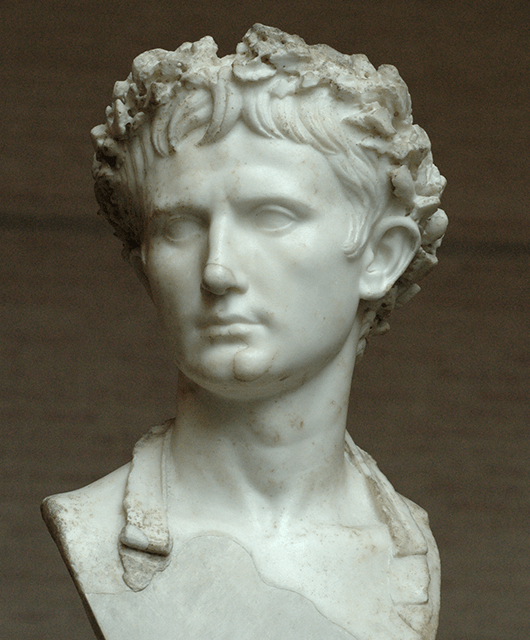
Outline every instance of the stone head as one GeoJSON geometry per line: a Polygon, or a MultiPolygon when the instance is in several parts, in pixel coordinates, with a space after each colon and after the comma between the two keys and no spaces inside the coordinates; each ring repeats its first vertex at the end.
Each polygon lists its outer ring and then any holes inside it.
{"type": "Polygon", "coordinates": [[[390,237],[389,229],[402,228],[408,252],[384,282],[364,287],[363,327],[360,352],[368,335],[385,332],[389,312],[412,297],[419,288],[416,282],[436,264],[436,252],[446,228],[446,215],[439,207],[445,181],[433,164],[427,133],[412,122],[410,97],[406,86],[395,68],[386,64],[376,70],[363,55],[344,55],[324,45],[308,46],[302,39],[262,25],[255,25],[245,36],[234,54],[218,59],[216,43],[208,36],[193,44],[187,42],[172,53],[156,48],[137,57],[127,80],[116,83],[106,123],[93,129],[92,134],[96,152],[93,171],[100,210],[123,242],[125,257],[135,256],[142,245],[153,210],[152,191],[148,184],[154,166],[160,159],[177,157],[184,165],[191,141],[198,148],[216,145],[239,127],[262,139],[309,146],[325,158],[351,206],[349,224],[342,242],[342,251],[353,260],[365,251],[373,235],[390,237]]]}

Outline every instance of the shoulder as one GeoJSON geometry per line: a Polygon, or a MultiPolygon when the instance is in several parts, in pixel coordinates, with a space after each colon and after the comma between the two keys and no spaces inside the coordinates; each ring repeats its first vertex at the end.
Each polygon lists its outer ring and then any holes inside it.
{"type": "Polygon", "coordinates": [[[122,569],[118,549],[118,537],[125,522],[123,503],[130,463],[89,485],[71,492],[50,496],[43,501],[41,508],[44,519],[79,590],[85,593],[98,592],[113,593],[127,589],[122,579],[122,569]]]}
{"type": "Polygon", "coordinates": [[[426,541],[431,567],[438,566],[436,573],[439,580],[439,555],[436,543],[430,527],[428,513],[421,507],[412,501],[400,495],[400,497],[407,506],[413,519],[423,535],[426,541]]]}
{"type": "MultiPolygon", "coordinates": [[[[425,510],[407,498],[400,496],[408,508],[412,518],[420,531],[425,541],[427,550],[424,559],[429,577],[426,589],[426,603],[422,606],[402,604],[400,608],[400,616],[413,628],[420,631],[422,640],[434,640],[438,624],[438,617],[440,605],[440,559],[438,549],[434,537],[430,528],[428,515],[425,510]]],[[[410,563],[406,569],[409,573],[413,568],[410,563]]]]}

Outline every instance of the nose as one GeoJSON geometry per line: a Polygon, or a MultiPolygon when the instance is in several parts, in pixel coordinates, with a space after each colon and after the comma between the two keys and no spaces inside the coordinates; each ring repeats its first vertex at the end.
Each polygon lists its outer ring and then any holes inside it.
{"type": "Polygon", "coordinates": [[[224,295],[229,290],[237,287],[237,281],[235,276],[231,269],[220,264],[208,262],[203,270],[202,283],[202,288],[216,295],[224,295]]]}
{"type": "Polygon", "coordinates": [[[244,292],[247,287],[245,275],[242,271],[241,257],[238,250],[240,245],[238,235],[239,228],[236,220],[234,220],[229,209],[217,212],[212,217],[208,234],[208,253],[202,275],[202,289],[219,296],[225,295],[230,290],[244,292]]]}

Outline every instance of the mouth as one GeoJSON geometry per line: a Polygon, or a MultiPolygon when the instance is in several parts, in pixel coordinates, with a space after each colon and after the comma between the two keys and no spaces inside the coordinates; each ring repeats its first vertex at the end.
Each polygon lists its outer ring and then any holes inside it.
{"type": "Polygon", "coordinates": [[[228,314],[216,313],[203,318],[198,323],[198,327],[204,337],[212,342],[222,342],[248,344],[255,327],[260,324],[257,320],[252,317],[238,314],[228,314]]]}
{"type": "Polygon", "coordinates": [[[218,327],[231,327],[240,325],[245,326],[259,324],[255,320],[241,315],[233,314],[225,315],[217,314],[204,319],[199,322],[199,328],[204,329],[208,329],[218,327]]]}

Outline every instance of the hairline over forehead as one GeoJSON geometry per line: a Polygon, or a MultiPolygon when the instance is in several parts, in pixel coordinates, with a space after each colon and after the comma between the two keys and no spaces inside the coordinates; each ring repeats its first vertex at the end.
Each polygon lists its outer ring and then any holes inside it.
{"type": "MultiPolygon", "coordinates": [[[[252,136],[256,136],[271,143],[269,151],[273,152],[275,142],[285,142],[297,146],[301,145],[308,147],[325,161],[339,182],[345,195],[352,205],[352,215],[359,219],[359,223],[364,223],[369,219],[374,220],[379,210],[387,207],[391,194],[388,177],[388,159],[371,151],[353,146],[349,153],[342,149],[330,150],[319,145],[318,141],[312,140],[301,142],[285,135],[280,131],[275,131],[273,135],[267,136],[250,126],[244,115],[240,115],[229,130],[225,129],[214,139],[205,139],[208,126],[208,122],[203,123],[199,128],[185,134],[182,139],[168,141],[174,145],[174,149],[157,154],[143,168],[143,184],[149,184],[155,165],[175,156],[180,160],[175,169],[179,166],[185,169],[190,146],[198,149],[217,145],[226,139],[238,126],[243,128],[252,136]]],[[[151,193],[152,189],[143,189],[141,184],[138,195],[139,201],[147,193],[151,193]]],[[[151,210],[151,202],[143,201],[141,207],[146,214],[151,210]]],[[[137,142],[137,149],[144,148],[148,141],[137,142]]],[[[265,158],[261,154],[268,151],[262,145],[258,159],[265,158]]],[[[221,146],[218,153],[222,153],[221,146]]]]}
{"type": "Polygon", "coordinates": [[[367,218],[365,211],[388,206],[390,191],[387,183],[388,163],[385,157],[371,158],[361,151],[347,163],[353,175],[344,177],[344,170],[340,167],[348,161],[342,152],[324,153],[314,145],[301,143],[284,137],[266,137],[253,132],[240,116],[230,131],[225,131],[222,138],[202,144],[207,125],[189,133],[177,143],[175,153],[156,157],[145,172],[146,198],[143,205],[147,217],[160,210],[171,211],[175,204],[190,197],[189,185],[196,185],[202,188],[204,181],[215,180],[215,174],[230,164],[231,170],[238,168],[240,178],[237,198],[248,202],[269,201],[297,202],[311,210],[317,187],[321,195],[325,189],[327,202],[339,201],[346,204],[347,210],[353,218],[367,218]],[[285,172],[295,171],[297,177],[286,181],[285,172]]]}

